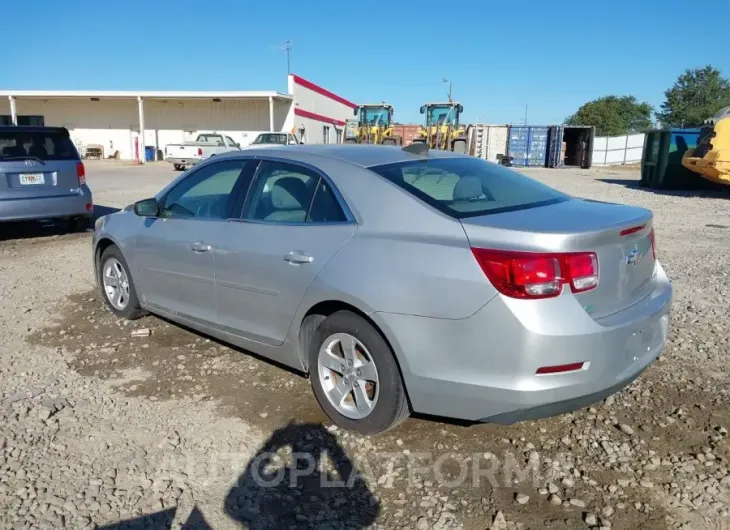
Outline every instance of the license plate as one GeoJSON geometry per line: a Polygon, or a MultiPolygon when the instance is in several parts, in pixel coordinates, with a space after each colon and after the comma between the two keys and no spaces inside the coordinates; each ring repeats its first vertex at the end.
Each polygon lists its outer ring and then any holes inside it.
{"type": "Polygon", "coordinates": [[[43,173],[32,173],[28,174],[19,174],[19,180],[21,185],[40,185],[45,184],[45,179],[43,173]]]}

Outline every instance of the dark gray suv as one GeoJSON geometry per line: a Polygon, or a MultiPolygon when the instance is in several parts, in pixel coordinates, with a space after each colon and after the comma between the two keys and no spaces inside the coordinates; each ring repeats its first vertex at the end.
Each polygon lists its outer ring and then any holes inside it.
{"type": "Polygon", "coordinates": [[[14,221],[48,219],[60,219],[68,221],[74,230],[86,229],[93,212],[93,203],[91,191],[86,184],[85,169],[78,152],[70,137],[67,129],[60,127],[39,127],[12,126],[0,128],[0,221],[14,221]]]}

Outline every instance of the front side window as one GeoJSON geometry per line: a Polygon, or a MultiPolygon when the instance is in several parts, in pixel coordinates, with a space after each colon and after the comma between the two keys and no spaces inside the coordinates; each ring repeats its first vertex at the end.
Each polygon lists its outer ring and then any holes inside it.
{"type": "Polygon", "coordinates": [[[227,136],[226,135],[226,140],[227,140],[230,146],[236,146],[237,144],[231,137],[227,136]]]}
{"type": "Polygon", "coordinates": [[[232,192],[248,160],[231,160],[206,165],[189,175],[169,191],[164,199],[160,217],[174,217],[212,219],[228,219],[232,192]]]}
{"type": "Polygon", "coordinates": [[[568,196],[513,170],[475,158],[438,158],[422,161],[406,162],[370,167],[369,169],[389,180],[431,206],[455,218],[463,218],[541,206],[569,200],[568,196]]]}

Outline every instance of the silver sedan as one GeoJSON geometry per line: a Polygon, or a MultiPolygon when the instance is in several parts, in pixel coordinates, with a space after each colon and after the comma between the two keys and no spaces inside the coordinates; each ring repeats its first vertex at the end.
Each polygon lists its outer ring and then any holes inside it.
{"type": "Polygon", "coordinates": [[[640,208],[580,199],[565,195],[512,170],[470,157],[415,147],[315,145],[250,150],[218,156],[181,175],[157,195],[97,221],[92,251],[98,282],[110,309],[121,318],[137,318],[147,310],[309,374],[316,399],[337,425],[368,435],[393,427],[414,412],[478,421],[507,423],[564,413],[604,398],[632,382],[663,350],[668,330],[672,287],[656,256],[651,212],[640,208]]]}

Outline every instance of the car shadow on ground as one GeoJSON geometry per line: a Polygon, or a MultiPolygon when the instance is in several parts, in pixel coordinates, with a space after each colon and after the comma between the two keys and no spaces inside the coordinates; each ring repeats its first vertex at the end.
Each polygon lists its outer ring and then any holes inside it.
{"type": "Polygon", "coordinates": [[[101,205],[95,205],[92,221],[89,226],[85,231],[78,231],[72,228],[67,221],[61,220],[47,220],[16,222],[6,222],[0,223],[0,241],[6,241],[38,238],[67,235],[72,234],[81,234],[93,230],[93,220],[120,211],[119,208],[101,205]]]}
{"type": "Polygon", "coordinates": [[[684,197],[710,198],[725,199],[730,198],[730,186],[725,189],[701,189],[689,190],[667,189],[655,189],[647,187],[642,187],[639,180],[632,178],[602,178],[597,180],[606,184],[619,185],[632,189],[635,189],[651,193],[662,195],[684,197]]]}
{"type": "MultiPolygon", "coordinates": [[[[223,502],[225,513],[233,520],[252,530],[300,528],[334,529],[341,528],[362,529],[373,524],[380,512],[380,504],[370,491],[355,465],[333,435],[319,423],[296,423],[292,422],[276,430],[253,457],[242,474],[229,490],[223,502]]],[[[134,528],[170,529],[176,513],[174,507],[160,512],[100,527],[99,530],[130,530],[134,528]]],[[[201,511],[196,506],[181,527],[185,530],[207,530],[212,528],[201,511]]]]}

